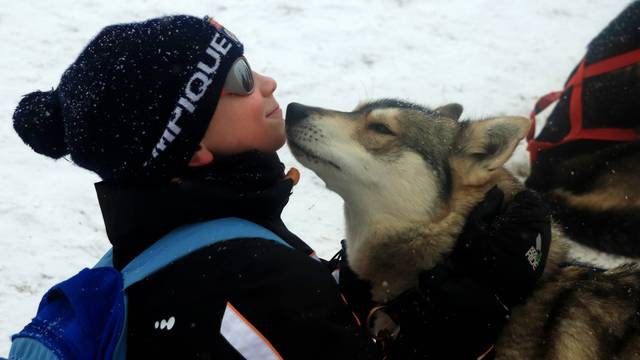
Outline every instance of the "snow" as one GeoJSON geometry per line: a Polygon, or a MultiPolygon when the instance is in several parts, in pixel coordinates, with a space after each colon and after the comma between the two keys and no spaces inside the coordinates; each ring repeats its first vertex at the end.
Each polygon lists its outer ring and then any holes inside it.
{"type": "MultiPolygon", "coordinates": [[[[11,334],[18,331],[34,315],[39,299],[47,288],[95,262],[109,246],[93,188],[98,177],[63,160],[55,161],[32,152],[15,134],[11,124],[12,112],[23,94],[56,86],[62,73],[92,37],[105,25],[179,13],[202,16],[208,13],[234,32],[244,43],[253,68],[278,80],[277,97],[282,107],[293,101],[348,111],[363,99],[395,96],[431,106],[460,101],[465,107],[465,117],[478,117],[502,114],[527,115],[538,97],[560,87],[571,69],[583,55],[587,43],[629,2],[618,0],[531,1],[523,0],[429,0],[320,0],[311,2],[293,1],[228,0],[138,1],[56,0],[5,1],[0,9],[0,37],[3,46],[0,61],[0,149],[0,281],[0,355],[8,352],[11,334]]],[[[287,149],[278,152],[285,163],[301,170],[302,177],[284,214],[285,222],[313,246],[322,257],[329,257],[337,250],[344,231],[340,198],[326,190],[321,180],[295,162],[287,149]]],[[[622,259],[598,254],[576,247],[573,254],[605,266],[619,263],[622,259]]],[[[521,174],[527,169],[528,156],[521,145],[508,166],[521,174]]]]}

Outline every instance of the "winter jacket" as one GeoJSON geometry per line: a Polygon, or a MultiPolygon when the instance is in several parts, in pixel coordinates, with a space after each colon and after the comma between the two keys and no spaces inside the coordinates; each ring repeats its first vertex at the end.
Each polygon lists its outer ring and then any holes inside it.
{"type": "Polygon", "coordinates": [[[127,352],[130,359],[230,359],[257,358],[312,359],[376,359],[376,348],[343,299],[328,267],[315,256],[311,248],[286,228],[281,219],[281,213],[287,202],[293,186],[292,180],[284,178],[283,168],[276,155],[248,153],[232,157],[216,159],[212,165],[191,169],[184,176],[167,183],[156,183],[152,181],[104,182],[95,184],[109,239],[113,246],[115,268],[121,268],[151,244],[178,226],[226,217],[239,217],[256,223],[279,235],[291,248],[264,239],[246,238],[224,241],[194,252],[128,289],[127,352]]]}

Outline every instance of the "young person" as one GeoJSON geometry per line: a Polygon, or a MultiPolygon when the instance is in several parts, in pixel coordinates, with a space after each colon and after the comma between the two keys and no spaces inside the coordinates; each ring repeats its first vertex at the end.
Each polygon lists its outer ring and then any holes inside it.
{"type": "MultiPolygon", "coordinates": [[[[333,267],[317,258],[311,248],[287,229],[280,217],[297,179],[295,171],[286,174],[275,152],[285,143],[284,118],[274,95],[276,81],[252,71],[243,55],[243,46],[233,34],[212,19],[187,16],[169,16],[136,23],[109,26],[102,30],[64,73],[56,90],[27,94],[14,113],[14,127],[23,140],[37,152],[56,159],[70,154],[72,162],[99,175],[103,180],[95,185],[109,238],[113,248],[113,267],[121,269],[162,237],[183,225],[236,216],[261,226],[278,235],[288,246],[260,238],[238,238],[216,243],[181,258],[128,289],[127,355],[131,358],[236,359],[246,358],[327,359],[369,359],[381,357],[380,349],[371,340],[357,315],[368,305],[366,285],[352,277],[339,286],[331,274],[333,267]],[[354,304],[350,305],[340,291],[353,295],[354,304]]],[[[479,242],[496,241],[475,227],[466,234],[479,242]]],[[[531,287],[536,279],[516,279],[531,287]]],[[[413,349],[412,339],[401,346],[413,349]]],[[[492,209],[491,217],[503,210],[492,209]]],[[[342,268],[349,279],[348,267],[342,268]]]]}

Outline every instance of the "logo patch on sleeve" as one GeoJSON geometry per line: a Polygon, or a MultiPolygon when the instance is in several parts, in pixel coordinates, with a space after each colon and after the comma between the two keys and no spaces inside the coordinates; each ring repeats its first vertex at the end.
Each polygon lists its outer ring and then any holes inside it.
{"type": "Polygon", "coordinates": [[[541,234],[537,235],[535,247],[533,245],[525,254],[531,266],[534,271],[539,267],[541,261],[542,253],[541,245],[542,241],[541,234]]]}

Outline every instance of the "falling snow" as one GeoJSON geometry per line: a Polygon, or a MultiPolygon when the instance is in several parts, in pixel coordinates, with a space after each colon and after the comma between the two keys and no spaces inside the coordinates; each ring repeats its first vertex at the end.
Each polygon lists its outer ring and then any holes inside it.
{"type": "MultiPolygon", "coordinates": [[[[310,2],[261,1],[257,0],[204,2],[196,0],[172,1],[55,1],[34,0],[5,2],[0,9],[0,36],[3,48],[0,60],[0,125],[0,189],[0,356],[8,352],[11,334],[19,330],[33,315],[45,289],[95,262],[109,246],[92,184],[99,178],[63,160],[54,161],[34,153],[18,139],[11,127],[12,112],[22,95],[38,89],[46,91],[56,86],[62,73],[92,37],[105,25],[171,14],[211,15],[235,33],[245,44],[246,54],[254,69],[278,80],[277,98],[283,108],[292,101],[349,111],[361,100],[382,97],[398,97],[431,106],[457,101],[465,106],[465,117],[479,117],[499,114],[528,115],[537,97],[561,87],[567,75],[583,55],[586,45],[628,2],[619,0],[532,1],[402,0],[322,0],[310,2]]],[[[285,222],[323,256],[328,258],[337,250],[344,231],[340,199],[325,189],[321,180],[295,162],[286,148],[279,152],[286,165],[299,167],[303,175],[284,214],[285,222]]],[[[528,157],[521,145],[508,166],[520,175],[526,173],[528,157]]],[[[573,253],[601,264],[614,264],[620,260],[576,248],[573,253]]]]}

